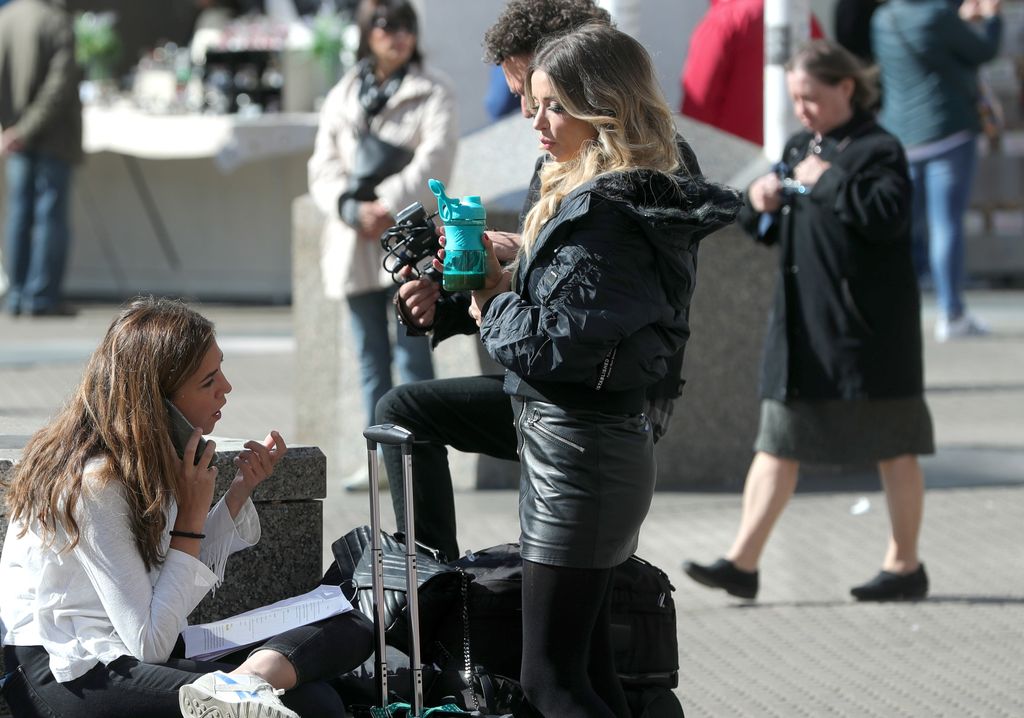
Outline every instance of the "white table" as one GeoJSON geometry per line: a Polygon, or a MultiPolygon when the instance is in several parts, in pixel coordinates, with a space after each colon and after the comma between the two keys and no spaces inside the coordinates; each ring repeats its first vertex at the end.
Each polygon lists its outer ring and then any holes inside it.
{"type": "Polygon", "coordinates": [[[64,287],[69,296],[123,299],[142,292],[213,300],[288,302],[291,290],[291,200],[307,192],[306,163],[312,151],[317,121],[316,114],[277,114],[254,117],[190,115],[152,116],[134,109],[89,107],[84,114],[85,163],[74,174],[72,200],[73,239],[64,287]]]}

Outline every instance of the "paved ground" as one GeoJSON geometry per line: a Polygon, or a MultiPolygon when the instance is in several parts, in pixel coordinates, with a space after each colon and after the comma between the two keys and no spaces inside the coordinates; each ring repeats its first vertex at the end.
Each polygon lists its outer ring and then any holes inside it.
{"type": "MultiPolygon", "coordinates": [[[[709,561],[727,548],[738,518],[738,496],[731,493],[659,493],[643,532],[639,554],[666,569],[676,586],[681,670],[680,696],[689,717],[895,716],[1024,717],[1024,291],[972,292],[971,305],[997,331],[992,337],[944,345],[926,341],[927,396],[936,424],[939,453],[924,462],[929,484],[922,549],[933,584],[929,600],[915,604],[861,605],[850,601],[847,588],[874,575],[884,547],[886,524],[884,499],[873,476],[836,476],[823,471],[806,478],[775,533],[762,565],[762,595],[756,603],[741,602],[691,583],[678,568],[683,557],[709,561]]],[[[76,319],[29,320],[0,317],[0,448],[13,445],[45,421],[76,383],[84,362],[116,308],[106,305],[86,307],[76,319]]],[[[254,436],[272,425],[291,436],[295,426],[291,387],[294,348],[288,307],[208,307],[227,357],[225,369],[235,388],[218,433],[229,436],[254,436]]],[[[514,493],[463,491],[458,494],[461,543],[468,547],[483,547],[513,539],[517,533],[514,493]]],[[[366,494],[332,492],[325,504],[325,533],[329,540],[366,519],[366,494]]],[[[934,310],[926,305],[923,321],[930,331],[934,310]]]]}

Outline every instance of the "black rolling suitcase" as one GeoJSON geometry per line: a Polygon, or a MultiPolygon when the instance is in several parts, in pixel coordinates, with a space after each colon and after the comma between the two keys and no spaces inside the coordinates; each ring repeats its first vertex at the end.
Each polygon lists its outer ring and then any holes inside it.
{"type": "Polygon", "coordinates": [[[363,432],[367,442],[370,488],[372,589],[375,644],[375,706],[354,707],[354,715],[358,718],[442,718],[448,716],[474,716],[478,718],[503,718],[498,716],[485,716],[479,712],[467,712],[454,703],[426,709],[424,705],[423,669],[420,642],[420,626],[414,510],[412,500],[407,501],[405,507],[405,568],[407,605],[405,609],[409,629],[408,646],[410,689],[410,702],[389,702],[387,645],[385,635],[387,623],[384,595],[384,553],[380,515],[380,484],[377,450],[378,444],[401,445],[403,453],[403,480],[405,496],[413,497],[412,472],[412,447],[414,440],[412,433],[402,427],[391,424],[370,426],[363,432]]]}

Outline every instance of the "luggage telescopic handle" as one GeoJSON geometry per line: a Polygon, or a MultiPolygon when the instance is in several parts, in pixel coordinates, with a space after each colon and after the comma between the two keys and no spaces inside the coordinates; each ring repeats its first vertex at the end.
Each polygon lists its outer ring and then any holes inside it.
{"type": "Polygon", "coordinates": [[[362,432],[367,441],[370,482],[371,537],[371,553],[373,561],[372,583],[375,608],[375,624],[377,684],[379,706],[388,706],[388,694],[383,577],[383,548],[381,540],[379,481],[379,467],[376,455],[378,444],[401,445],[403,456],[403,484],[405,497],[407,606],[410,632],[410,665],[413,681],[413,696],[411,718],[420,718],[424,708],[423,685],[423,672],[420,651],[418,589],[416,565],[416,548],[412,472],[412,449],[414,438],[409,430],[394,424],[383,424],[369,427],[362,432]]]}
{"type": "Polygon", "coordinates": [[[376,448],[375,444],[396,445],[407,445],[411,446],[414,440],[413,434],[408,430],[400,426],[393,424],[381,424],[368,427],[363,433],[368,442],[368,448],[376,448]],[[371,441],[375,446],[370,447],[371,441]]]}

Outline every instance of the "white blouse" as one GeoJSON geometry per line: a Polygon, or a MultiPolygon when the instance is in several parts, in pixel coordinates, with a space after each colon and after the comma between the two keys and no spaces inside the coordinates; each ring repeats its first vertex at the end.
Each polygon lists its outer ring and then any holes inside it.
{"type": "MultiPolygon", "coordinates": [[[[100,481],[101,459],[93,459],[85,467],[82,493],[75,514],[81,531],[79,542],[70,552],[62,553],[58,550],[67,543],[66,533],[59,529],[53,546],[44,547],[34,520],[24,536],[17,537],[23,526],[20,522],[9,525],[0,562],[0,629],[4,645],[42,645],[50,656],[50,669],[59,683],[76,679],[100,662],[107,664],[126,654],[146,663],[166,662],[190,613],[210,589],[222,582],[228,555],[256,544],[261,536],[259,517],[250,499],[233,521],[223,498],[207,514],[199,560],[187,553],[169,548],[170,536],[165,534],[162,545],[166,557],[163,564],[147,571],[133,539],[127,518],[128,510],[121,483],[100,481]]],[[[168,510],[167,527],[173,527],[177,509],[174,505],[168,510]]]]}

